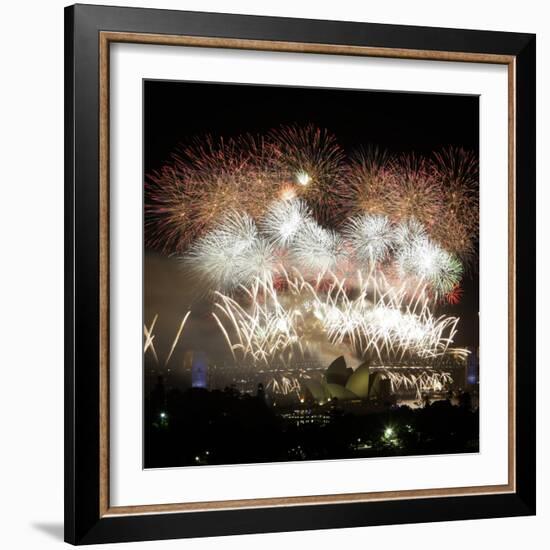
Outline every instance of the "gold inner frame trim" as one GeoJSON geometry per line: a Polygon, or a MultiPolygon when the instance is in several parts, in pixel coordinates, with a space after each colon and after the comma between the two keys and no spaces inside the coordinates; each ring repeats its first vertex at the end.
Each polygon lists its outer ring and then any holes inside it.
{"type": "Polygon", "coordinates": [[[516,470],[515,466],[516,448],[515,404],[516,398],[515,288],[516,282],[515,204],[515,95],[516,83],[515,56],[506,55],[355,46],[190,36],[101,31],[99,35],[99,120],[99,148],[100,154],[99,205],[100,320],[100,397],[100,470],[99,507],[100,517],[250,508],[368,502],[388,500],[513,493],[516,489],[516,470]],[[498,485],[375,492],[199,502],[110,507],[109,490],[110,481],[109,464],[109,217],[109,121],[110,43],[128,43],[264,51],[395,58],[400,59],[485,63],[507,65],[508,73],[508,328],[508,484],[498,485]]]}

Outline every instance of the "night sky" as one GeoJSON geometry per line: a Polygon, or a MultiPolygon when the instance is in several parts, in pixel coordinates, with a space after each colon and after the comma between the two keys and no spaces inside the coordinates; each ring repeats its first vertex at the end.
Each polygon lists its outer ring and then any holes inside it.
{"type": "MultiPolygon", "coordinates": [[[[453,145],[479,152],[479,101],[477,96],[469,96],[331,89],[164,81],[148,81],[144,81],[144,174],[160,168],[177,148],[193,138],[207,133],[229,137],[246,132],[263,133],[279,125],[312,123],[333,132],[347,153],[359,147],[371,144],[395,153],[404,152],[427,154],[442,147],[453,145]]],[[[454,344],[477,347],[478,341],[478,272],[475,268],[463,278],[464,295],[459,305],[450,307],[444,312],[462,317],[454,344]]],[[[162,279],[159,257],[153,259],[153,267],[147,266],[147,253],[145,269],[146,317],[148,298],[156,293],[151,287],[162,279]]]]}

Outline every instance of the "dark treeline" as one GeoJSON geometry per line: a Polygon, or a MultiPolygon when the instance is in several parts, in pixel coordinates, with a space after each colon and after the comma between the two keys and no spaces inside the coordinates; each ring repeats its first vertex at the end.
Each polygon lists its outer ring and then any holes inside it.
{"type": "Polygon", "coordinates": [[[230,387],[223,391],[213,391],[197,388],[183,392],[175,389],[165,392],[163,386],[156,386],[145,403],[145,468],[186,466],[191,465],[252,463],[390,456],[424,455],[472,452],[479,451],[479,413],[470,409],[469,394],[464,394],[458,406],[453,406],[449,400],[437,401],[418,409],[401,406],[382,411],[354,414],[339,406],[336,399],[328,406],[303,405],[288,409],[275,408],[268,405],[262,391],[256,396],[239,393],[230,387]],[[308,422],[297,424],[295,415],[290,417],[297,409],[308,422]]]}

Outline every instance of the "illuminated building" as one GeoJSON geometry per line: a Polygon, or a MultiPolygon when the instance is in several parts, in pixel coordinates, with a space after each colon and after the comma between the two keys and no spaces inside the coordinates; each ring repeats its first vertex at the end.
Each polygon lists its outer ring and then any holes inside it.
{"type": "Polygon", "coordinates": [[[298,426],[312,425],[315,424],[325,426],[330,423],[331,419],[330,411],[321,409],[320,406],[314,409],[306,408],[296,408],[289,412],[283,413],[281,416],[286,420],[298,426]]]}
{"type": "Polygon", "coordinates": [[[202,352],[196,352],[193,354],[192,367],[192,388],[207,388],[208,365],[207,362],[206,354],[202,352]]]}
{"type": "Polygon", "coordinates": [[[472,351],[468,357],[467,368],[466,385],[472,385],[479,383],[479,347],[476,351],[472,351]]]}
{"type": "Polygon", "coordinates": [[[193,351],[188,350],[183,353],[183,379],[185,386],[189,387],[191,385],[192,375],[193,351]]]}

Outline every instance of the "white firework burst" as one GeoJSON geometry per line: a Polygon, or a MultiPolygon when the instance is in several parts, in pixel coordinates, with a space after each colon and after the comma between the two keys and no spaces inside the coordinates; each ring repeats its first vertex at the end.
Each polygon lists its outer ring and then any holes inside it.
{"type": "Polygon", "coordinates": [[[193,245],[184,260],[199,279],[215,289],[230,290],[234,289],[240,285],[249,283],[255,278],[265,279],[270,276],[275,267],[275,252],[273,246],[259,236],[256,226],[251,217],[243,213],[231,212],[211,231],[193,245]]]}
{"type": "Polygon", "coordinates": [[[302,225],[300,230],[292,242],[290,248],[291,256],[301,271],[321,277],[327,272],[336,268],[339,262],[343,257],[344,252],[342,239],[336,232],[322,227],[313,220],[307,220],[302,225]]]}
{"type": "Polygon", "coordinates": [[[459,259],[428,238],[417,238],[410,245],[401,248],[397,256],[398,265],[403,275],[412,275],[430,284],[436,295],[444,295],[451,291],[460,282],[463,271],[463,267],[459,259]]]}
{"type": "Polygon", "coordinates": [[[396,243],[396,236],[394,228],[388,217],[384,215],[372,215],[366,214],[351,218],[344,229],[344,236],[351,247],[354,256],[358,262],[367,264],[372,267],[375,264],[384,261],[392,251],[396,243]]]}
{"type": "Polygon", "coordinates": [[[295,198],[288,200],[283,200],[275,202],[268,211],[262,221],[260,226],[263,232],[271,243],[281,246],[286,246],[294,240],[306,222],[313,221],[310,210],[302,200],[295,198]]]}
{"type": "Polygon", "coordinates": [[[427,234],[424,226],[415,218],[410,218],[404,221],[403,221],[396,225],[394,234],[396,243],[398,246],[403,247],[411,246],[417,240],[426,238],[427,234]]]}
{"type": "Polygon", "coordinates": [[[271,243],[262,238],[257,238],[245,252],[238,257],[236,264],[236,276],[234,281],[234,285],[249,284],[258,278],[263,281],[270,279],[272,275],[277,269],[276,267],[277,259],[276,251],[271,243]]]}

